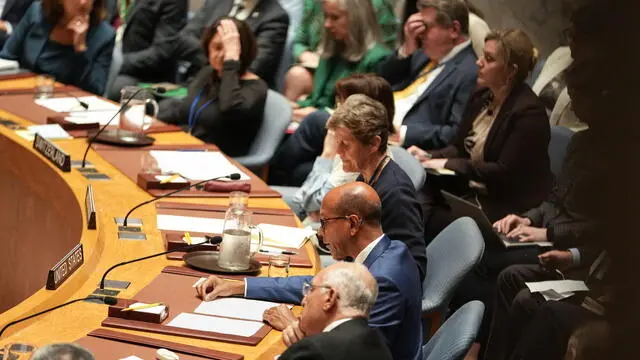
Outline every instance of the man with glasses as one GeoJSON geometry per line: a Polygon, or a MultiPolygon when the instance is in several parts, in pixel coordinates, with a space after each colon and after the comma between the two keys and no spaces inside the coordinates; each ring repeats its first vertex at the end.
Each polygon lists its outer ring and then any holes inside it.
{"type": "Polygon", "coordinates": [[[367,317],[376,300],[378,289],[376,281],[366,267],[357,263],[342,262],[330,266],[316,275],[311,282],[305,282],[302,289],[304,297],[302,303],[304,308],[299,320],[297,320],[283,331],[283,341],[289,348],[280,356],[280,360],[301,359],[370,359],[391,360],[392,356],[378,331],[369,327],[367,323],[367,317]]]}
{"type": "MultiPolygon", "coordinates": [[[[318,233],[336,260],[348,260],[365,265],[378,283],[378,296],[370,312],[369,325],[381,331],[394,359],[414,359],[421,355],[422,332],[421,321],[421,283],[418,269],[407,247],[403,242],[391,239],[385,235],[381,227],[382,205],[377,193],[372,187],[363,182],[354,182],[333,189],[324,198],[320,211],[321,227],[318,233]]],[[[299,304],[303,298],[303,283],[308,282],[314,284],[309,276],[297,276],[285,278],[270,278],[264,277],[246,278],[244,283],[227,281],[215,276],[210,276],[205,282],[196,288],[198,295],[207,302],[221,296],[244,295],[248,298],[299,304]]],[[[277,329],[292,325],[300,336],[309,335],[295,323],[293,314],[289,310],[278,312],[270,311],[265,312],[265,319],[277,329]]]]}

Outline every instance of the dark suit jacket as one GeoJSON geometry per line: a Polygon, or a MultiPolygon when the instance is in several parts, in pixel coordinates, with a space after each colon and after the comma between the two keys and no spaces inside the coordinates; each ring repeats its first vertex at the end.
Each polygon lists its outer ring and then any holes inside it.
{"type": "Polygon", "coordinates": [[[592,237],[598,225],[597,219],[604,214],[599,214],[599,203],[597,197],[602,194],[600,187],[604,180],[603,177],[605,173],[595,168],[599,162],[595,161],[599,156],[598,143],[598,134],[593,134],[593,130],[588,129],[574,134],[568,147],[562,168],[550,197],[539,206],[526,212],[523,216],[529,218],[535,227],[543,227],[547,229],[547,239],[554,243],[555,247],[564,249],[583,245],[588,238],[592,237]]]}
{"type": "MultiPolygon", "coordinates": [[[[391,240],[385,235],[366,258],[364,263],[378,283],[378,297],[371,311],[369,319],[369,325],[381,331],[395,360],[421,358],[422,331],[421,318],[421,283],[415,263],[405,244],[399,241],[391,240]]],[[[246,278],[246,297],[250,298],[287,303],[300,303],[302,299],[302,287],[304,282],[311,282],[312,276],[294,276],[286,278],[251,277],[246,278]]]]}
{"type": "MultiPolygon", "coordinates": [[[[33,2],[35,0],[6,0],[4,7],[0,16],[0,20],[2,20],[10,23],[13,28],[17,26],[19,22],[33,2]]],[[[9,36],[5,31],[0,31],[0,48],[4,45],[9,36]]]]}
{"type": "Polygon", "coordinates": [[[453,170],[469,179],[485,184],[489,195],[478,197],[490,220],[494,221],[510,213],[520,213],[538,205],[548,197],[553,181],[548,153],[548,147],[550,136],[550,127],[544,105],[527,85],[523,83],[513,88],[500,110],[489,131],[484,148],[484,161],[476,162],[471,161],[464,145],[465,138],[472,128],[474,120],[490,100],[490,90],[483,88],[474,93],[469,100],[454,144],[442,149],[430,152],[436,158],[447,158],[446,168],[453,170]]]}
{"type": "MultiPolygon", "coordinates": [[[[152,82],[169,80],[173,79],[175,63],[165,62],[159,55],[162,51],[160,47],[166,47],[170,45],[169,39],[176,36],[186,23],[188,6],[188,0],[134,0],[126,16],[126,25],[122,41],[123,62],[120,73],[136,77],[143,80],[152,82]]],[[[118,14],[119,0],[110,0],[108,4],[108,20],[111,24],[118,14]]],[[[165,48],[165,52],[171,50],[165,48]]]]}
{"type": "MultiPolygon", "coordinates": [[[[289,18],[286,12],[280,5],[277,0],[255,0],[258,2],[253,11],[245,21],[253,31],[257,41],[258,54],[249,69],[258,75],[271,86],[275,81],[275,76],[283,53],[289,22],[289,18]]],[[[197,11],[196,15],[179,34],[176,41],[173,56],[191,62],[192,66],[189,73],[194,74],[208,63],[201,45],[201,37],[205,28],[224,16],[228,15],[233,5],[233,0],[206,0],[202,8],[197,11]]]]}
{"type": "Polygon", "coordinates": [[[303,339],[290,347],[278,358],[282,360],[304,359],[323,360],[349,360],[356,359],[379,360],[391,360],[393,359],[389,350],[384,343],[378,331],[369,327],[365,318],[355,318],[341,324],[329,332],[325,332],[303,339]]]}
{"type": "MultiPolygon", "coordinates": [[[[470,95],[476,87],[477,71],[476,56],[470,44],[446,63],[443,70],[429,87],[418,99],[403,120],[403,125],[408,126],[403,147],[409,147],[415,145],[425,150],[437,149],[449,145],[453,140],[458,129],[465,106],[470,95]]],[[[419,49],[406,59],[398,59],[397,52],[391,55],[380,65],[379,74],[391,84],[394,91],[402,90],[412,83],[423,69],[430,59],[419,49]]]]}
{"type": "MultiPolygon", "coordinates": [[[[65,59],[59,64],[59,68],[70,67],[77,69],[77,76],[71,84],[95,94],[103,94],[106,84],[111,63],[115,37],[114,29],[103,21],[89,27],[86,39],[87,50],[80,54],[75,54],[73,58],[65,59]]],[[[44,19],[40,2],[34,2],[13,32],[0,54],[2,58],[19,61],[21,67],[37,72],[36,64],[48,41],[53,26],[44,19]]],[[[48,75],[56,76],[55,72],[48,75]]]]}

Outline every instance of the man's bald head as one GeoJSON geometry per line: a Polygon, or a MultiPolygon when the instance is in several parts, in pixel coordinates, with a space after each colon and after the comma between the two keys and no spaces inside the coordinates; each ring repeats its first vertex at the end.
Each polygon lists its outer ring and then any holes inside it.
{"type": "Polygon", "coordinates": [[[362,221],[375,225],[380,225],[381,219],[381,201],[375,190],[364,182],[353,182],[338,187],[331,190],[325,197],[322,204],[324,208],[330,210],[336,216],[342,216],[357,215],[362,221]]]}

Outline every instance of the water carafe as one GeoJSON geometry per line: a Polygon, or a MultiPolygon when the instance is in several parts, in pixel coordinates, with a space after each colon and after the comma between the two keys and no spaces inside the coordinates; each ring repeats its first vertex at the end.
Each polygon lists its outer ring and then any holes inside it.
{"type": "Polygon", "coordinates": [[[239,192],[232,192],[230,199],[230,206],[226,213],[223,231],[223,239],[220,246],[218,265],[223,268],[234,271],[240,271],[249,269],[252,256],[262,247],[263,241],[263,235],[262,230],[258,227],[251,225],[251,213],[247,208],[247,204],[248,194],[239,192]],[[251,246],[252,230],[258,230],[258,243],[256,248],[252,251],[251,246]]]}

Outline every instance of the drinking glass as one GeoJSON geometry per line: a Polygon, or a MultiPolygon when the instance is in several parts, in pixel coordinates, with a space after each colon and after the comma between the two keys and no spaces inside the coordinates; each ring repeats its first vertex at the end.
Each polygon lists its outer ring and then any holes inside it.
{"type": "Polygon", "coordinates": [[[55,80],[52,76],[43,74],[36,77],[36,91],[34,97],[37,99],[44,99],[52,97],[54,90],[55,80]]]}
{"type": "Polygon", "coordinates": [[[139,133],[146,131],[152,124],[152,117],[156,116],[159,109],[158,104],[154,99],[154,95],[152,91],[148,89],[141,89],[135,86],[126,86],[121,91],[121,98],[120,103],[122,108],[119,125],[120,129],[132,131],[139,133]]]}
{"type": "Polygon", "coordinates": [[[7,345],[4,350],[4,355],[3,360],[29,360],[37,348],[36,346],[31,344],[17,343],[13,343],[7,345]]]}
{"type": "Polygon", "coordinates": [[[271,277],[288,277],[289,275],[290,260],[290,256],[284,255],[274,255],[269,257],[269,261],[268,276],[271,277]]]}

